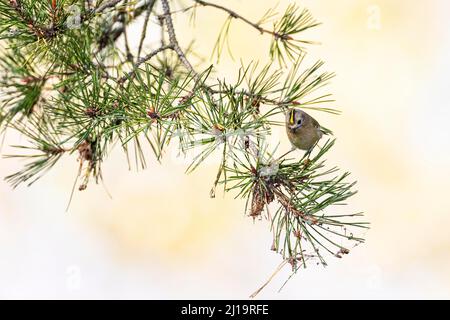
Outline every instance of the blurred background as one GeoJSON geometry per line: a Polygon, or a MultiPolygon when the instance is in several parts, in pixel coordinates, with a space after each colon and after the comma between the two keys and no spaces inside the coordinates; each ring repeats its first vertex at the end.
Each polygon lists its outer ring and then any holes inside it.
{"type": "MultiPolygon", "coordinates": [[[[450,203],[447,197],[450,190],[450,110],[449,106],[450,38],[449,1],[439,0],[423,2],[403,0],[305,0],[300,2],[323,24],[308,35],[308,39],[320,41],[320,45],[309,47],[310,58],[326,60],[326,69],[338,73],[330,87],[343,114],[338,116],[321,113],[312,113],[336,134],[337,144],[329,155],[329,163],[350,171],[358,183],[359,193],[349,201],[348,211],[364,211],[372,229],[365,234],[367,241],[342,259],[328,258],[328,268],[314,265],[300,272],[278,293],[279,288],[290,274],[287,267],[257,296],[262,299],[359,298],[450,298],[450,203]]],[[[105,186],[91,184],[86,192],[76,193],[69,212],[65,211],[77,169],[76,158],[65,158],[42,180],[31,188],[21,187],[14,191],[2,180],[0,184],[0,298],[58,298],[215,299],[245,299],[265,282],[279,264],[281,258],[270,250],[271,238],[268,221],[254,221],[244,214],[244,201],[233,199],[233,194],[210,199],[209,192],[217,170],[215,162],[205,165],[193,174],[185,175],[186,163],[169,155],[162,164],[150,162],[147,171],[129,172],[123,155],[116,151],[104,165],[105,186]]],[[[220,74],[233,78],[240,64],[239,59],[267,61],[270,41],[238,21],[232,21],[230,42],[236,61],[225,55],[219,66],[220,74]]],[[[178,38],[185,46],[195,34],[195,48],[208,58],[226,15],[211,8],[198,8],[196,27],[184,29],[178,38]]],[[[277,1],[215,0],[256,21],[277,1]]],[[[0,159],[0,174],[3,178],[21,165],[13,160],[0,159]]],[[[279,1],[278,11],[282,12],[290,1],[279,1]]],[[[177,25],[187,25],[187,20],[177,15],[177,25]]],[[[6,142],[18,142],[21,138],[10,135],[6,142]]],[[[288,149],[288,144],[283,140],[282,148],[288,149]]],[[[278,138],[285,139],[281,130],[278,138]]]]}

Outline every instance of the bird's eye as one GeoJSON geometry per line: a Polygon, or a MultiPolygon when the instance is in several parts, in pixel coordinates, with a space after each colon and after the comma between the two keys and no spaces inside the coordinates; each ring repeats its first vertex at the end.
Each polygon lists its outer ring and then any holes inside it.
{"type": "Polygon", "coordinates": [[[301,125],[302,121],[300,118],[297,122],[298,125],[301,125]]]}

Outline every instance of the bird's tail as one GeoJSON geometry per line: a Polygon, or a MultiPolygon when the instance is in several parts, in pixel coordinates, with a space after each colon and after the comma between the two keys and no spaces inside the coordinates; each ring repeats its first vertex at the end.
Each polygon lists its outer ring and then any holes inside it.
{"type": "Polygon", "coordinates": [[[333,132],[331,130],[321,126],[320,129],[321,132],[325,135],[333,135],[333,132]]]}

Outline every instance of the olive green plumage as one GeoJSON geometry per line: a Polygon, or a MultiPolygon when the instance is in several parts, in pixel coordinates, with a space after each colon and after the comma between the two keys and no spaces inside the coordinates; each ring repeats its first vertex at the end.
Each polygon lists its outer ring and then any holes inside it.
{"type": "Polygon", "coordinates": [[[289,139],[292,145],[296,148],[303,150],[309,150],[322,138],[323,134],[320,124],[312,117],[305,112],[299,109],[290,109],[286,114],[286,131],[289,139]]]}

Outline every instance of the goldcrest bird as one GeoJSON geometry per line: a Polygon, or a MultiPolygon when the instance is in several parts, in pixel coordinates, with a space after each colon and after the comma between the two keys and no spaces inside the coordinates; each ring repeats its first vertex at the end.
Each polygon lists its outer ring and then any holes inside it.
{"type": "Polygon", "coordinates": [[[286,114],[286,130],[288,137],[290,141],[293,146],[293,149],[297,148],[303,150],[305,150],[309,153],[315,145],[323,136],[323,131],[319,123],[312,117],[302,110],[293,108],[289,110],[286,114]]]}

